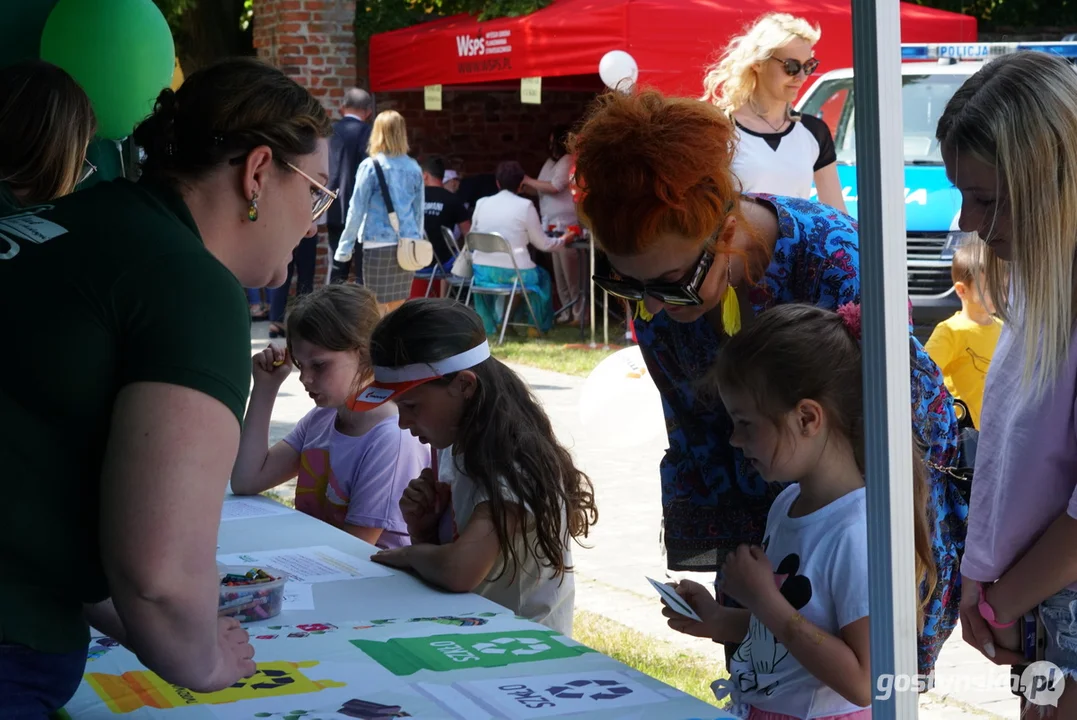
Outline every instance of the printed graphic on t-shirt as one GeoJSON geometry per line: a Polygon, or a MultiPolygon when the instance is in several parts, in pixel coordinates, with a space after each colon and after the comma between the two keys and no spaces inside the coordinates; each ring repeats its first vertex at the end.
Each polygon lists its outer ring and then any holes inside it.
{"type": "Polygon", "coordinates": [[[991,357],[986,357],[975,352],[972,347],[966,347],[965,351],[969,357],[973,366],[977,371],[982,373],[985,377],[989,369],[991,360],[991,357]]]}
{"type": "Polygon", "coordinates": [[[296,509],[338,527],[343,527],[347,514],[349,499],[342,489],[332,469],[329,449],[308,449],[302,451],[296,489],[295,502],[296,509]]]}
{"type": "MultiPolygon", "coordinates": [[[[753,614],[750,619],[748,635],[733,655],[732,661],[750,666],[751,670],[740,675],[738,679],[739,691],[744,692],[757,692],[771,696],[778,688],[780,683],[774,678],[789,655],[787,648],[775,639],[773,633],[753,614]]],[[[797,574],[801,564],[798,554],[788,554],[779,564],[774,573],[774,580],[784,598],[798,611],[805,607],[812,598],[812,586],[809,577],[797,574]]],[[[765,551],[769,544],[769,537],[762,543],[765,551]]],[[[795,659],[788,661],[795,663],[795,659]]]]}

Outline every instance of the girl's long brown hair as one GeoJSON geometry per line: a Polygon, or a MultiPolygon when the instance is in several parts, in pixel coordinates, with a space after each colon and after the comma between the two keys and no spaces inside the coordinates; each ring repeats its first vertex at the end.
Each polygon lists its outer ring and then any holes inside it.
{"type": "MultiPolygon", "coordinates": [[[[824,408],[830,427],[851,445],[860,473],[864,471],[863,401],[862,357],[859,342],[837,313],[808,305],[786,304],[764,311],[750,326],[727,340],[703,389],[713,392],[719,387],[740,387],[751,394],[760,412],[776,424],[803,399],[812,399],[824,408]]],[[[918,628],[922,629],[927,605],[937,584],[937,568],[932,550],[931,535],[932,520],[928,506],[929,491],[923,452],[914,439],[911,450],[913,458],[914,523],[916,576],[920,592],[918,600],[918,628]]]]}
{"type": "MultiPolygon", "coordinates": [[[[497,538],[504,555],[515,571],[533,554],[542,565],[553,568],[559,577],[573,569],[563,558],[571,540],[586,537],[598,517],[593,488],[590,478],[576,467],[569,452],[558,442],[549,419],[524,381],[493,356],[469,370],[478,377],[477,389],[464,411],[454,449],[454,459],[488,499],[497,538]],[[535,540],[518,544],[508,533],[509,503],[527,507],[532,517],[526,524],[525,536],[535,540]],[[516,499],[506,497],[506,489],[516,499]]],[[[447,299],[412,299],[382,319],[374,331],[370,347],[373,365],[391,367],[439,361],[472,348],[487,340],[480,317],[466,306],[447,299]]],[[[455,374],[434,382],[450,383],[455,374]]]]}

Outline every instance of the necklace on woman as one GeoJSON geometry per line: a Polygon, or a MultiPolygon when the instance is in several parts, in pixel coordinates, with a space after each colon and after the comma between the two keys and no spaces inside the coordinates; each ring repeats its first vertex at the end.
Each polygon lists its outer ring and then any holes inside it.
{"type": "Polygon", "coordinates": [[[748,104],[749,108],[754,114],[771,128],[775,132],[781,132],[789,121],[789,105],[785,106],[782,119],[776,127],[765,114],[756,109],[754,101],[749,99],[748,104]]]}

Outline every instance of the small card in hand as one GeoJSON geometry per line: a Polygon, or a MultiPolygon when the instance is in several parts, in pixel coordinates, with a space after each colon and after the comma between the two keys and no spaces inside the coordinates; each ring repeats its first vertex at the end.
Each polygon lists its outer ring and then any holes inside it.
{"type": "Polygon", "coordinates": [[[668,585],[658,582],[648,577],[647,579],[662,598],[666,605],[676,612],[691,619],[702,622],[701,618],[697,615],[691,607],[681,598],[673,588],[668,585]]]}

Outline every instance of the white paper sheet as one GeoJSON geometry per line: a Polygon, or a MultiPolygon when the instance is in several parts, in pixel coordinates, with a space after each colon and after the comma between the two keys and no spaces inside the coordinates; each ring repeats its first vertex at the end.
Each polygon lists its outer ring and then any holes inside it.
{"type": "Polygon", "coordinates": [[[313,592],[313,588],[310,584],[295,582],[288,582],[285,586],[282,608],[283,611],[302,610],[315,610],[313,592]]]}
{"type": "Polygon", "coordinates": [[[290,581],[301,583],[313,583],[390,576],[394,574],[391,570],[368,560],[347,554],[328,546],[305,547],[270,551],[261,551],[218,556],[218,562],[228,565],[253,566],[266,566],[287,574],[290,581]]]}
{"type": "Polygon", "coordinates": [[[227,498],[223,505],[221,519],[223,521],[246,519],[289,514],[294,511],[271,501],[252,498],[227,498]]]}

